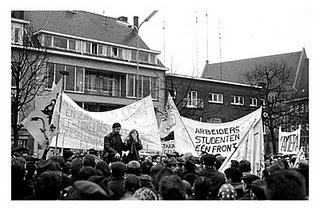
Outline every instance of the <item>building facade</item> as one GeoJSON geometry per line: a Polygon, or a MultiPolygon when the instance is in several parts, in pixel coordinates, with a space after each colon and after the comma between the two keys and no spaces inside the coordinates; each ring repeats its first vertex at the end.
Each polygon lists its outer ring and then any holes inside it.
{"type": "MultiPolygon", "coordinates": [[[[11,44],[13,53],[23,44],[22,39],[26,28],[32,31],[32,35],[36,37],[40,45],[45,47],[48,56],[47,69],[48,79],[45,91],[50,91],[53,85],[61,79],[61,71],[67,71],[68,75],[65,80],[65,92],[82,108],[89,111],[107,111],[122,107],[132,103],[151,94],[156,110],[162,110],[164,105],[165,85],[165,71],[167,70],[157,58],[160,53],[160,51],[150,49],[144,41],[129,27],[119,24],[118,20],[127,22],[127,17],[114,18],[83,11],[12,11],[12,29],[11,44]],[[139,39],[139,64],[137,62],[137,39],[139,39]],[[139,65],[139,73],[137,75],[137,65],[139,65]],[[137,79],[139,74],[139,82],[137,79]]],[[[134,24],[139,24],[136,16],[134,24]]],[[[160,119],[160,113],[156,113],[157,118],[160,119]]]]}
{"type": "Polygon", "coordinates": [[[212,79],[198,78],[183,75],[171,74],[166,74],[166,85],[168,92],[172,95],[174,100],[181,115],[185,117],[204,122],[215,123],[222,123],[232,121],[248,114],[259,108],[264,103],[257,96],[261,87],[231,82],[226,82],[212,79]]]}

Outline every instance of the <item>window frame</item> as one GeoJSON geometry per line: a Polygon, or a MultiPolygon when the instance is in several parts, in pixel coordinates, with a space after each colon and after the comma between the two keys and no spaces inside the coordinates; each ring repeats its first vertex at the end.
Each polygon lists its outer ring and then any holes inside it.
{"type": "Polygon", "coordinates": [[[258,105],[258,99],[253,97],[250,97],[250,105],[248,106],[253,107],[257,107],[258,105]]]}
{"type": "Polygon", "coordinates": [[[236,95],[232,95],[232,98],[231,105],[244,105],[244,97],[242,96],[236,95]],[[241,104],[241,98],[243,102],[241,104]]]}
{"type": "Polygon", "coordinates": [[[219,93],[215,93],[211,92],[210,94],[209,92],[209,96],[211,95],[211,98],[209,97],[208,102],[211,103],[223,104],[223,99],[224,101],[223,96],[223,94],[219,93]],[[217,100],[214,100],[214,96],[216,96],[217,100]],[[219,101],[219,96],[221,96],[221,101],[219,101]]]}

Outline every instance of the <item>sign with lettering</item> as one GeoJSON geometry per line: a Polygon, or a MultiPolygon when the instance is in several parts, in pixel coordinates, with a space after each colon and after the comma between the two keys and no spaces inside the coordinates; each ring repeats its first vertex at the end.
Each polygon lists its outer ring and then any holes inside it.
{"type": "Polygon", "coordinates": [[[282,155],[293,154],[297,154],[300,148],[300,136],[301,126],[298,126],[300,127],[296,130],[292,132],[282,132],[281,130],[281,126],[279,129],[279,139],[278,152],[284,154],[282,155]]]}
{"type": "MultiPolygon", "coordinates": [[[[124,107],[110,111],[104,112],[90,112],[86,111],[80,107],[70,98],[63,92],[62,99],[62,103],[59,126],[59,130],[60,132],[57,141],[58,147],[84,149],[88,149],[92,148],[102,150],[103,148],[103,139],[107,134],[111,132],[113,123],[118,122],[121,124],[121,133],[123,141],[133,128],[134,129],[138,130],[139,134],[144,150],[148,150],[161,151],[161,144],[158,132],[158,128],[151,96],[146,97],[138,101],[124,107]]],[[[51,143],[51,146],[55,146],[55,137],[51,143]]]]}

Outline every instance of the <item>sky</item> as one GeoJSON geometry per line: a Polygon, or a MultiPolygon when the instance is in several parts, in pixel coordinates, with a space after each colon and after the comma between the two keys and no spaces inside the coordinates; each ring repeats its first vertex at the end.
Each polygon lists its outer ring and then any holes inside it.
{"type": "Polygon", "coordinates": [[[40,1],[20,1],[11,3],[11,9],[17,9],[21,8],[37,10],[68,9],[83,10],[116,18],[122,16],[128,17],[129,24],[133,24],[133,17],[138,15],[140,24],[153,10],[159,10],[149,21],[144,23],[138,33],[150,49],[162,51],[158,58],[172,73],[194,76],[200,76],[207,60],[212,63],[285,53],[300,51],[305,47],[307,54],[311,46],[312,17],[314,12],[313,1],[281,0],[263,0],[259,1],[247,0],[225,0],[221,1],[211,0],[184,1],[168,0],[157,1],[151,0],[126,0],[116,1],[112,0],[70,1],[55,0],[49,4],[44,4],[40,1]]]}

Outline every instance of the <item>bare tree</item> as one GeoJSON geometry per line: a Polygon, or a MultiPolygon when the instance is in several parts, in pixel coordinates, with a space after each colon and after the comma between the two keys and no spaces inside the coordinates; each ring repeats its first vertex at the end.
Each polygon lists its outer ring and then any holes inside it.
{"type": "Polygon", "coordinates": [[[19,123],[26,117],[28,110],[30,110],[31,103],[35,98],[37,94],[41,93],[47,84],[48,77],[47,68],[48,55],[45,48],[41,45],[36,36],[35,36],[30,28],[26,28],[24,32],[23,41],[22,45],[12,45],[11,50],[11,70],[12,78],[11,101],[12,117],[11,121],[11,125],[14,141],[13,147],[18,147],[19,131],[23,126],[19,123]]]}
{"type": "Polygon", "coordinates": [[[259,97],[264,100],[265,104],[264,109],[264,123],[267,128],[271,138],[272,144],[273,152],[276,152],[276,141],[277,139],[276,134],[276,130],[281,124],[285,124],[290,122],[290,118],[285,118],[291,116],[292,110],[289,109],[285,102],[291,98],[293,91],[292,87],[293,77],[293,73],[292,68],[288,67],[287,63],[283,62],[271,61],[273,62],[268,62],[263,65],[257,65],[248,72],[244,74],[244,78],[252,85],[258,85],[263,87],[263,89],[258,91],[259,97]]]}

